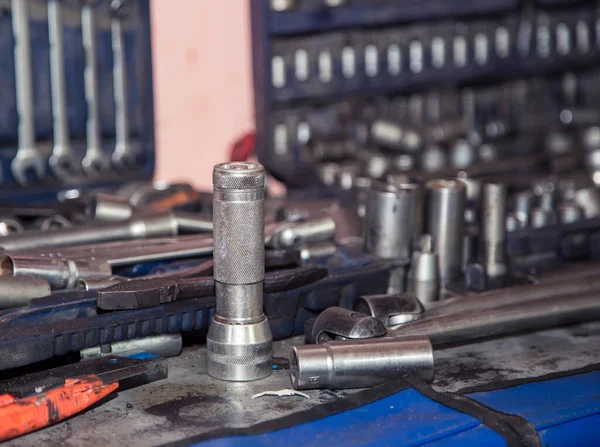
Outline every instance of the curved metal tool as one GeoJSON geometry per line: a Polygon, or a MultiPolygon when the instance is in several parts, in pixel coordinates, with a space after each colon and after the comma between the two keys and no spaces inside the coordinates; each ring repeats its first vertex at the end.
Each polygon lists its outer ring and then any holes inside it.
{"type": "MultiPolygon", "coordinates": [[[[146,279],[142,278],[120,283],[99,291],[97,301],[98,308],[108,310],[142,309],[181,300],[215,295],[215,279],[211,276],[189,278],[173,277],[162,277],[146,279]]],[[[299,268],[270,272],[265,275],[264,293],[279,293],[298,288],[315,282],[326,277],[329,271],[323,267],[301,267],[299,268]]],[[[212,268],[212,261],[208,261],[207,268],[212,268]]]]}
{"type": "Polygon", "coordinates": [[[600,302],[596,291],[575,295],[561,295],[535,301],[527,301],[479,310],[469,310],[454,314],[425,318],[399,326],[388,332],[389,337],[399,337],[425,336],[429,337],[433,345],[440,345],[452,343],[466,343],[483,338],[496,337],[522,332],[548,329],[553,327],[590,321],[600,320],[600,302]]]}
{"type": "Polygon", "coordinates": [[[14,178],[20,185],[26,185],[30,183],[29,175],[32,171],[38,181],[45,175],[45,168],[43,158],[37,149],[35,139],[35,124],[31,51],[31,43],[29,13],[30,0],[12,0],[11,4],[13,32],[15,37],[15,46],[14,50],[17,106],[19,118],[18,133],[18,149],[16,155],[11,164],[11,171],[14,178]]]}
{"type": "Polygon", "coordinates": [[[111,4],[112,11],[111,26],[111,30],[113,57],[113,69],[115,112],[116,144],[115,149],[111,157],[114,164],[118,167],[125,168],[134,166],[136,162],[135,148],[131,144],[129,136],[130,129],[129,124],[127,93],[127,76],[125,52],[125,45],[123,33],[123,20],[125,8],[125,2],[122,0],[114,0],[111,4]]]}
{"type": "Polygon", "coordinates": [[[71,149],[69,134],[69,125],[67,111],[67,106],[65,76],[64,42],[63,33],[62,0],[48,0],[48,22],[50,49],[50,58],[52,102],[54,143],[52,154],[49,160],[50,169],[57,178],[65,179],[72,175],[76,170],[74,155],[71,149]]]}
{"type": "Polygon", "coordinates": [[[85,56],[85,93],[86,97],[88,118],[87,119],[87,150],[82,163],[83,168],[87,175],[92,176],[97,176],[109,168],[109,160],[102,150],[99,109],[96,36],[95,7],[92,1],[88,0],[83,5],[81,11],[82,33],[85,56]]]}
{"type": "Polygon", "coordinates": [[[418,319],[424,311],[424,307],[414,294],[407,293],[393,295],[381,295],[363,296],[358,299],[354,307],[354,311],[373,316],[388,327],[394,326],[418,319]]]}
{"type": "Polygon", "coordinates": [[[386,334],[387,330],[382,322],[373,317],[341,307],[330,307],[324,311],[314,320],[313,324],[306,328],[305,332],[307,343],[319,344],[334,340],[361,339],[373,338],[382,336],[386,334]]]}

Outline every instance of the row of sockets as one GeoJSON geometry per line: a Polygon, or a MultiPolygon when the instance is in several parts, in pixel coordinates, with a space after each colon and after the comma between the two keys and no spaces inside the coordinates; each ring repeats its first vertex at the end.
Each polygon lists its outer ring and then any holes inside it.
{"type": "MultiPolygon", "coordinates": [[[[571,73],[543,81],[521,80],[485,87],[431,91],[421,94],[376,99],[369,101],[343,101],[320,107],[289,109],[276,112],[269,139],[269,145],[276,157],[285,157],[299,150],[312,152],[308,158],[317,161],[324,159],[344,159],[353,147],[348,141],[364,145],[368,143],[373,130],[372,124],[382,119],[411,126],[423,127],[460,120],[479,133],[483,141],[513,135],[524,128],[534,133],[549,125],[582,127],[597,124],[594,120],[600,117],[598,110],[592,108],[589,100],[598,97],[593,89],[600,77],[596,69],[575,74],[571,73]],[[535,115],[526,112],[540,107],[542,103],[543,113],[535,115]],[[586,122],[576,122],[581,110],[587,111],[584,115],[586,122]],[[564,121],[569,117],[566,112],[570,112],[571,122],[564,121]]],[[[414,153],[416,149],[406,151],[414,153]]]]}
{"type": "MultiPolygon", "coordinates": [[[[271,10],[277,12],[288,12],[296,10],[319,10],[325,8],[352,7],[361,6],[372,6],[373,2],[370,0],[269,0],[269,5],[271,10]]],[[[572,0],[537,0],[537,3],[543,6],[548,5],[567,4],[572,0]]],[[[397,0],[385,0],[377,2],[377,6],[381,6],[392,5],[400,8],[407,5],[405,5],[397,0]]],[[[503,2],[508,5],[515,4],[520,2],[503,2]]],[[[453,7],[449,6],[446,8],[451,11],[453,7]]],[[[412,3],[410,0],[406,3],[412,3]]]]}
{"type": "MultiPolygon", "coordinates": [[[[529,141],[520,139],[510,139],[500,143],[487,143],[476,145],[462,139],[447,146],[429,146],[417,154],[404,154],[396,155],[368,150],[354,145],[351,151],[347,145],[345,149],[346,160],[333,162],[323,161],[315,164],[315,169],[320,182],[327,187],[336,187],[343,190],[349,190],[356,186],[362,177],[379,179],[398,173],[419,171],[427,175],[442,172],[467,170],[476,165],[493,166],[493,162],[509,161],[520,151],[520,156],[515,163],[526,160],[522,166],[515,165],[516,169],[534,169],[540,165],[535,156],[524,159],[525,155],[538,146],[545,154],[566,156],[576,150],[578,139],[575,135],[564,133],[550,133],[546,141],[531,146],[529,141]],[[560,153],[556,154],[557,140],[562,144],[560,153]]],[[[592,162],[598,158],[597,151],[589,151],[590,160],[584,160],[590,170],[596,169],[592,162]]],[[[329,149],[336,149],[332,144],[329,149]]]]}
{"type": "Polygon", "coordinates": [[[506,69],[513,75],[544,68],[544,64],[560,67],[566,58],[573,58],[585,64],[594,62],[592,58],[600,48],[600,20],[596,9],[587,9],[574,12],[540,15],[532,20],[519,17],[510,17],[494,22],[443,23],[419,26],[409,26],[378,31],[339,33],[275,41],[272,50],[270,77],[276,102],[334,93],[353,93],[362,91],[410,88],[422,80],[428,82],[442,81],[448,74],[448,80],[466,80],[471,77],[499,74],[506,69]]]}

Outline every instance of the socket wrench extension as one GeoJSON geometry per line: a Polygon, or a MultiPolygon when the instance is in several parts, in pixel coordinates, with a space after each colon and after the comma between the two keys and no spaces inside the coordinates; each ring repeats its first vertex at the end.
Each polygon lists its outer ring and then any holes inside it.
{"type": "Polygon", "coordinates": [[[482,259],[485,270],[488,283],[501,282],[508,272],[506,245],[506,213],[507,190],[506,185],[498,182],[489,182],[484,184],[483,193],[482,228],[482,259]]]}
{"type": "Polygon", "coordinates": [[[124,357],[131,354],[143,352],[150,353],[163,358],[175,357],[181,353],[183,345],[182,341],[182,337],[180,333],[166,334],[155,335],[129,340],[116,341],[111,343],[81,350],[80,353],[82,360],[86,360],[113,355],[124,357]]]}
{"type": "Polygon", "coordinates": [[[87,140],[87,150],[82,162],[83,169],[88,176],[97,176],[109,168],[109,162],[108,158],[102,149],[99,102],[99,89],[96,39],[97,41],[95,3],[90,0],[84,0],[81,10],[82,36],[85,55],[85,70],[84,75],[85,93],[87,105],[87,122],[86,126],[87,140]]]}
{"type": "Polygon", "coordinates": [[[434,377],[434,359],[432,346],[427,337],[408,337],[400,339],[389,338],[345,341],[332,341],[318,345],[293,346],[290,356],[290,373],[293,386],[297,389],[311,389],[324,388],[335,389],[373,387],[388,381],[400,378],[413,373],[426,382],[432,382],[434,377]]]}
{"type": "Polygon", "coordinates": [[[441,179],[429,181],[426,186],[427,214],[427,233],[433,235],[434,251],[438,256],[440,277],[442,282],[442,286],[455,279],[460,275],[462,268],[462,247],[465,229],[464,217],[466,202],[466,187],[460,180],[446,180],[441,179]]]}
{"type": "Polygon", "coordinates": [[[239,381],[257,380],[269,376],[272,371],[272,335],[263,308],[263,283],[265,275],[264,198],[265,170],[260,164],[235,162],[216,165],[213,172],[213,198],[214,272],[216,299],[216,309],[210,325],[207,337],[207,373],[213,377],[224,380],[239,381]]]}
{"type": "Polygon", "coordinates": [[[14,178],[20,185],[27,185],[30,179],[28,174],[33,173],[37,181],[45,175],[44,161],[36,146],[34,100],[31,41],[29,12],[30,8],[30,0],[12,0],[11,4],[12,22],[15,44],[14,53],[15,61],[16,95],[19,120],[18,129],[18,149],[16,155],[11,164],[11,171],[14,178]]]}
{"type": "Polygon", "coordinates": [[[598,320],[600,316],[600,302],[597,298],[597,291],[574,295],[560,295],[533,301],[527,301],[479,310],[470,310],[449,315],[441,315],[410,322],[388,331],[388,337],[402,337],[428,336],[434,346],[449,343],[466,343],[483,338],[494,337],[528,331],[547,329],[558,326],[598,320]]]}
{"type": "Polygon", "coordinates": [[[69,126],[67,110],[66,84],[63,27],[63,17],[62,0],[48,0],[48,22],[50,49],[50,73],[52,102],[54,146],[49,161],[51,171],[58,179],[66,179],[75,172],[75,164],[70,143],[69,126]]]}
{"type": "Polygon", "coordinates": [[[36,277],[24,277],[0,276],[0,310],[2,310],[29,305],[32,299],[50,295],[51,290],[48,282],[42,278],[36,277]]]}
{"type": "Polygon", "coordinates": [[[36,249],[47,247],[55,247],[132,239],[136,239],[177,235],[178,229],[177,219],[174,214],[169,212],[135,216],[128,220],[117,222],[99,222],[80,227],[66,228],[50,232],[36,231],[26,232],[5,237],[1,241],[0,246],[5,250],[12,251],[36,249]]]}
{"type": "Polygon", "coordinates": [[[4,277],[35,277],[43,279],[48,282],[53,290],[71,289],[76,287],[79,279],[83,277],[92,279],[109,277],[112,272],[109,265],[90,261],[58,259],[56,258],[48,259],[24,256],[4,255],[0,257],[0,280],[4,277]]]}

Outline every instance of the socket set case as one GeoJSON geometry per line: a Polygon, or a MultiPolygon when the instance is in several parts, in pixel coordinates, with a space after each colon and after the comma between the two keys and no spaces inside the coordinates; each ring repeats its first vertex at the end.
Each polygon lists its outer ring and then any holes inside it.
{"type": "Polygon", "coordinates": [[[152,74],[148,1],[20,0],[2,0],[0,4],[0,50],[3,63],[0,72],[0,90],[2,94],[0,105],[0,178],[3,184],[0,201],[37,201],[54,199],[59,191],[115,186],[127,181],[152,179],[154,167],[154,140],[152,74]],[[16,167],[17,149],[22,150],[20,166],[16,167]],[[62,94],[65,99],[64,103],[58,100],[62,94]]]}
{"type": "Polygon", "coordinates": [[[575,111],[597,107],[600,55],[600,12],[596,1],[509,0],[455,1],[352,0],[344,1],[298,0],[251,1],[258,157],[268,170],[292,189],[321,184],[347,189],[352,180],[344,181],[344,173],[358,175],[380,170],[382,163],[393,170],[437,171],[446,168],[457,168],[550,149],[559,152],[558,144],[546,144],[544,132],[573,126],[585,119],[575,111]],[[433,139],[433,143],[397,148],[373,143],[373,123],[378,120],[391,120],[421,127],[459,119],[477,133],[475,154],[465,156],[459,145],[433,139]],[[565,108],[573,108],[572,115],[561,113],[565,108]]]}

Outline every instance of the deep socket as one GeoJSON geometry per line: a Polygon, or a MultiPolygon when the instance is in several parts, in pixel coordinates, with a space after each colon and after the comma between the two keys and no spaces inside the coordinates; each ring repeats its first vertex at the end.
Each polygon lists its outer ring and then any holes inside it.
{"type": "Polygon", "coordinates": [[[506,232],[506,217],[507,213],[506,209],[507,191],[506,185],[498,182],[489,182],[484,184],[483,193],[482,228],[482,259],[488,280],[492,280],[503,278],[507,273],[506,232]]]}
{"type": "Polygon", "coordinates": [[[367,252],[374,254],[382,259],[393,260],[398,260],[408,264],[410,258],[412,241],[415,231],[418,185],[410,183],[396,184],[389,184],[374,182],[369,191],[367,199],[365,244],[367,252]]]}
{"type": "Polygon", "coordinates": [[[265,170],[260,164],[235,162],[216,165],[213,172],[213,202],[214,274],[216,294],[216,310],[209,328],[207,339],[208,358],[207,363],[208,374],[218,379],[234,381],[247,381],[261,379],[271,374],[272,356],[272,335],[263,311],[263,284],[265,272],[264,199],[265,170]]]}
{"type": "Polygon", "coordinates": [[[402,184],[389,184],[374,182],[368,193],[365,223],[365,248],[367,252],[393,263],[388,289],[389,293],[402,293],[405,288],[405,282],[406,266],[410,263],[411,250],[415,232],[418,194],[418,185],[410,183],[402,184]]]}
{"type": "Polygon", "coordinates": [[[460,276],[462,269],[463,248],[462,248],[465,229],[464,219],[466,202],[466,186],[460,180],[452,180],[436,179],[428,182],[426,186],[427,214],[426,222],[427,226],[427,233],[432,235],[434,244],[434,252],[438,254],[440,278],[443,286],[460,276]]]}
{"type": "Polygon", "coordinates": [[[346,341],[332,341],[319,345],[294,346],[290,356],[290,373],[293,386],[297,389],[312,389],[325,388],[336,389],[372,387],[413,373],[428,383],[434,380],[434,360],[432,346],[427,337],[410,337],[405,339],[396,339],[386,338],[346,341]]]}

